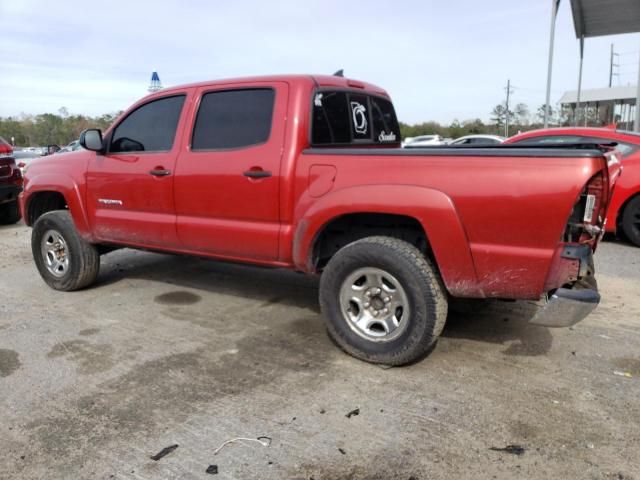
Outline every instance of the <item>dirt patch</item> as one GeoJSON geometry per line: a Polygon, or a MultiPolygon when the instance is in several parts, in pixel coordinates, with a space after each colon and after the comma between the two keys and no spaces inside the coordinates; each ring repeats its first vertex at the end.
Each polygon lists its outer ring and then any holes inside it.
{"type": "Polygon", "coordinates": [[[96,334],[101,330],[98,328],[86,328],[88,329],[84,329],[78,332],[79,335],[84,336],[88,336],[96,334]]]}
{"type": "Polygon", "coordinates": [[[78,364],[78,372],[82,374],[92,374],[106,371],[112,368],[113,364],[112,353],[113,355],[113,347],[106,344],[93,344],[83,340],[73,340],[56,344],[46,356],[50,358],[67,357],[78,364]]]}
{"type": "Polygon", "coordinates": [[[0,349],[0,377],[7,377],[15,372],[21,365],[19,359],[19,355],[16,351],[7,349],[0,349]]]}
{"type": "Polygon", "coordinates": [[[200,301],[202,298],[201,296],[187,291],[173,291],[175,292],[170,292],[156,296],[154,299],[155,303],[174,305],[187,305],[194,304],[200,301]]]}

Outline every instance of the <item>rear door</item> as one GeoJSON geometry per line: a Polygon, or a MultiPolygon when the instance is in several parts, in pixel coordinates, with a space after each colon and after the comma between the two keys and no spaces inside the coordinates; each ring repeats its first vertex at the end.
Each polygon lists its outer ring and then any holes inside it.
{"type": "Polygon", "coordinates": [[[228,257],[264,260],[275,260],[278,256],[278,239],[280,226],[279,203],[282,152],[287,119],[288,85],[283,82],[266,83],[255,82],[239,85],[201,88],[196,92],[196,100],[188,145],[181,151],[176,169],[175,192],[178,237],[183,247],[193,251],[228,257]]]}
{"type": "Polygon", "coordinates": [[[100,240],[144,246],[174,247],[178,244],[175,225],[175,209],[173,193],[175,166],[178,150],[177,132],[182,130],[181,113],[187,97],[187,92],[154,99],[135,108],[117,125],[107,137],[107,152],[103,155],[93,155],[90,161],[87,174],[87,198],[90,218],[95,234],[100,240]]]}

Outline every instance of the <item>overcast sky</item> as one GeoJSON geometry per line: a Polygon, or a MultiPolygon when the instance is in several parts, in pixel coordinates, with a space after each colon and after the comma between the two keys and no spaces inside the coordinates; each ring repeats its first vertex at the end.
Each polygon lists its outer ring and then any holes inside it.
{"type": "MultiPolygon", "coordinates": [[[[331,73],[343,67],[347,76],[372,82],[386,88],[394,100],[399,119],[411,123],[429,120],[445,122],[475,118],[487,119],[493,106],[503,101],[508,77],[514,86],[513,103],[526,102],[534,112],[544,101],[551,0],[346,1],[241,1],[164,1],[137,0],[100,2],[68,0],[0,0],[0,116],[57,111],[63,105],[71,112],[94,115],[121,110],[145,94],[152,70],[156,68],[165,86],[210,79],[259,74],[292,73],[331,73]]],[[[610,43],[620,52],[620,79],[614,79],[614,84],[636,84],[640,34],[586,40],[583,88],[608,85],[610,43]]],[[[557,26],[552,101],[555,105],[564,90],[576,88],[578,69],[578,43],[575,38],[569,0],[562,0],[557,26]]]]}

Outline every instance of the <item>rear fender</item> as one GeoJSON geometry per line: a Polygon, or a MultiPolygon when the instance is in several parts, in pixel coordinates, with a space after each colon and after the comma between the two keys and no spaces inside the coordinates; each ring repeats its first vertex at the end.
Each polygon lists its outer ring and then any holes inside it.
{"type": "Polygon", "coordinates": [[[305,212],[296,212],[295,222],[297,226],[293,243],[293,258],[295,266],[304,271],[314,271],[313,258],[313,248],[315,240],[326,226],[333,220],[346,214],[365,213],[377,213],[402,215],[414,218],[422,225],[435,258],[444,283],[450,294],[456,296],[479,297],[483,295],[479,286],[466,234],[451,199],[441,191],[422,187],[403,185],[372,185],[350,187],[334,191],[314,201],[305,212]]]}

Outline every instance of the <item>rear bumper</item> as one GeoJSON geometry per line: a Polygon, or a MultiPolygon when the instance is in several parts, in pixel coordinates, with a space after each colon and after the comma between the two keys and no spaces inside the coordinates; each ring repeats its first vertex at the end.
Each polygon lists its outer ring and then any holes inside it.
{"type": "Polygon", "coordinates": [[[586,317],[596,308],[600,301],[600,295],[595,288],[583,288],[577,289],[559,288],[552,294],[536,314],[529,322],[533,324],[550,327],[568,327],[574,325],[586,317]]]}
{"type": "Polygon", "coordinates": [[[567,247],[562,257],[579,261],[577,278],[571,287],[561,287],[548,294],[536,314],[529,322],[533,324],[550,327],[568,327],[577,323],[586,317],[596,308],[600,301],[600,294],[598,293],[591,248],[587,244],[574,247],[567,247]]]}
{"type": "Polygon", "coordinates": [[[22,188],[23,187],[11,184],[9,185],[0,185],[0,205],[8,202],[16,201],[20,192],[22,192],[22,188]]]}

